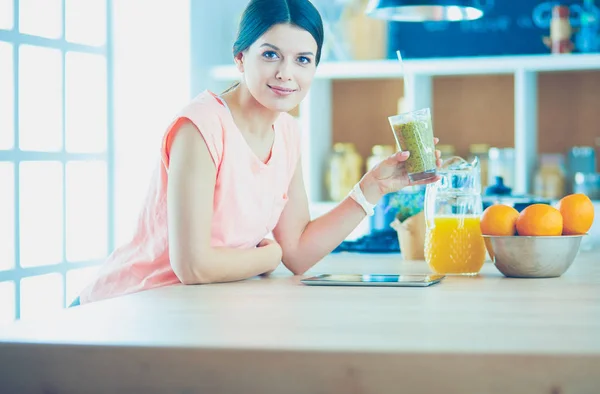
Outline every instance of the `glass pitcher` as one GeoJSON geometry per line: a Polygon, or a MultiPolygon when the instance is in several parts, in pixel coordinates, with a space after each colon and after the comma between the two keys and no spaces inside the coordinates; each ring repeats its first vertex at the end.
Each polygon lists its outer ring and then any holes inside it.
{"type": "Polygon", "coordinates": [[[456,275],[476,275],[482,267],[486,256],[486,250],[480,227],[480,219],[483,209],[481,194],[481,176],[479,162],[477,157],[471,162],[467,162],[463,158],[455,156],[446,160],[438,172],[441,178],[438,182],[428,185],[426,191],[424,206],[426,225],[425,250],[425,259],[433,271],[439,274],[456,275]]]}

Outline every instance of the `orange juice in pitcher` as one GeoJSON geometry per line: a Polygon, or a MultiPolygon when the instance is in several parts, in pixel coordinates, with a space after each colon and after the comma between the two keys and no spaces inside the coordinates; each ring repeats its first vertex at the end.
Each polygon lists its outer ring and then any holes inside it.
{"type": "Polygon", "coordinates": [[[433,225],[427,228],[425,243],[425,258],[432,270],[438,273],[471,275],[478,274],[485,260],[486,251],[480,228],[479,216],[463,217],[464,218],[439,216],[433,219],[433,225]]]}
{"type": "Polygon", "coordinates": [[[486,256],[486,250],[480,227],[480,216],[483,210],[483,206],[481,198],[481,183],[478,159],[470,163],[459,157],[452,157],[445,161],[439,172],[441,178],[439,182],[427,186],[425,201],[426,233],[425,242],[425,259],[432,271],[441,274],[476,275],[482,267],[486,256]]]}

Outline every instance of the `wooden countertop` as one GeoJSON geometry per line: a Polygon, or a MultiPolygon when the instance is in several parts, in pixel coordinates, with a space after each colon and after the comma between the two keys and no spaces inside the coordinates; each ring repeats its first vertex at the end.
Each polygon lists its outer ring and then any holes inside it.
{"type": "MultiPolygon", "coordinates": [[[[104,392],[157,393],[235,392],[252,393],[379,393],[383,392],[456,393],[600,393],[600,252],[581,253],[571,268],[559,279],[505,279],[489,262],[478,277],[447,277],[441,284],[424,288],[307,287],[282,267],[270,277],[233,283],[198,286],[172,286],[64,310],[52,320],[21,321],[0,332],[0,392],[21,393],[87,393],[104,392]]],[[[429,272],[423,262],[403,262],[398,255],[337,254],[326,258],[308,274],[325,272],[366,273],[429,272]]]]}

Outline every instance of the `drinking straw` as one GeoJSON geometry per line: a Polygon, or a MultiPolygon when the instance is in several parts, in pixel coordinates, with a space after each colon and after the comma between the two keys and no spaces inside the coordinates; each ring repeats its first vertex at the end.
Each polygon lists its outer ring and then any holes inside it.
{"type": "MultiPolygon", "coordinates": [[[[404,64],[403,61],[400,50],[397,50],[396,52],[398,60],[399,61],[403,79],[404,93],[403,92],[404,100],[404,105],[407,105],[411,100],[407,100],[407,97],[412,97],[412,92],[409,92],[410,88],[411,90],[411,85],[410,85],[408,80],[410,76],[406,69],[404,64]]],[[[412,108],[406,107],[407,112],[412,110],[412,108]]]]}

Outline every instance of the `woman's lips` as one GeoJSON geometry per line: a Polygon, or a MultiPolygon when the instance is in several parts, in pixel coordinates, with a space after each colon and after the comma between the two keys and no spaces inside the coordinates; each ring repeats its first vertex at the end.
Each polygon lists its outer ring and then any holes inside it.
{"type": "Polygon", "coordinates": [[[276,94],[280,96],[287,96],[295,92],[297,90],[293,89],[292,89],[280,87],[268,85],[271,90],[276,94]]]}

